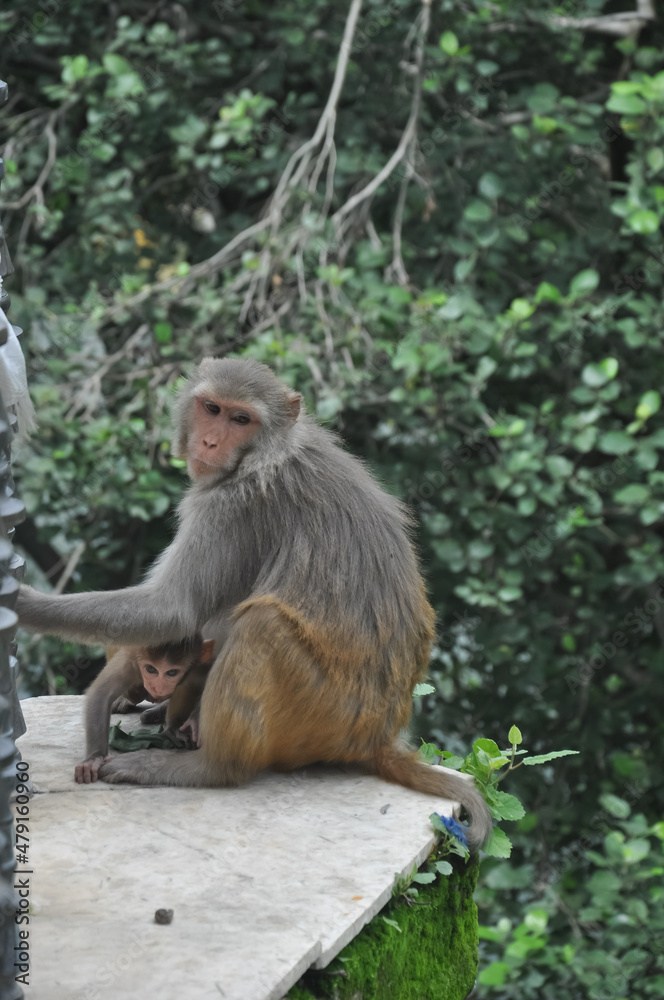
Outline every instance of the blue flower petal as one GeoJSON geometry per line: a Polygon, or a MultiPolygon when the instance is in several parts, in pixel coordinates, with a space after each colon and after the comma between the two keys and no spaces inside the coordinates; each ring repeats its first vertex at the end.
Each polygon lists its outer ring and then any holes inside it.
{"type": "Polygon", "coordinates": [[[460,842],[462,846],[467,847],[468,844],[465,827],[452,818],[438,814],[441,821],[450,835],[454,837],[460,842]]]}

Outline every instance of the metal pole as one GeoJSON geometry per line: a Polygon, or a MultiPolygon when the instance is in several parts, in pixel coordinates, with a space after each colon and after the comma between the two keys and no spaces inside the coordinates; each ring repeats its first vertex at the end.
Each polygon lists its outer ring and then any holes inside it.
{"type": "MultiPolygon", "coordinates": [[[[24,562],[14,554],[11,542],[15,527],[25,516],[23,505],[14,495],[14,485],[10,467],[11,447],[16,417],[8,414],[0,396],[0,1000],[23,1000],[23,991],[16,981],[19,950],[19,927],[16,921],[18,898],[15,889],[15,824],[10,802],[20,777],[16,766],[20,756],[15,745],[15,738],[25,732],[25,725],[16,692],[16,676],[17,664],[13,639],[17,624],[17,617],[13,609],[18,591],[17,577],[23,574],[24,562]]],[[[4,277],[13,271],[3,233],[0,226],[0,276],[4,277]]],[[[8,98],[7,84],[0,80],[0,106],[5,104],[8,98]]],[[[9,297],[3,288],[0,305],[5,311],[9,306],[9,297]]],[[[7,341],[7,331],[0,331],[0,352],[7,341]]],[[[0,183],[4,175],[4,165],[0,159],[0,183]]]]}

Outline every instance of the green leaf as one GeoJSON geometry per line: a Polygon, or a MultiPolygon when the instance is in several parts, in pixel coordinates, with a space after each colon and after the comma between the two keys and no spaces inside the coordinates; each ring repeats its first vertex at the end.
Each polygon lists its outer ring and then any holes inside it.
{"type": "Polygon", "coordinates": [[[476,751],[479,749],[484,750],[491,757],[500,757],[501,752],[497,744],[493,740],[486,738],[480,738],[475,741],[473,745],[473,750],[476,751]]]}
{"type": "Polygon", "coordinates": [[[617,359],[612,357],[608,357],[599,362],[586,365],[581,373],[582,381],[587,385],[593,388],[599,387],[605,384],[616,376],[619,367],[617,359]]]}
{"type": "Polygon", "coordinates": [[[627,864],[636,864],[646,858],[650,852],[651,846],[649,841],[644,838],[637,838],[627,841],[623,847],[623,858],[627,864]]]}
{"type": "Polygon", "coordinates": [[[602,807],[613,816],[622,819],[628,818],[630,814],[630,806],[626,801],[611,793],[606,793],[599,796],[599,801],[602,807]]]}
{"type": "Polygon", "coordinates": [[[102,63],[107,72],[112,75],[117,76],[124,74],[133,74],[134,71],[130,63],[123,57],[114,53],[105,53],[102,59],[102,63]]]}
{"type": "Polygon", "coordinates": [[[577,298],[583,295],[588,294],[595,290],[599,283],[599,273],[593,269],[585,269],[575,275],[570,284],[570,297],[577,298]]]}
{"type": "Polygon", "coordinates": [[[435,867],[438,873],[447,876],[453,873],[453,866],[447,861],[444,860],[435,862],[435,867]]]}
{"type": "Polygon", "coordinates": [[[520,515],[524,517],[528,517],[534,513],[537,508],[537,502],[534,497],[527,496],[519,499],[517,506],[520,515]]]}
{"type": "Polygon", "coordinates": [[[535,304],[543,301],[560,301],[562,298],[562,294],[556,286],[547,282],[543,282],[539,284],[534,297],[535,304]]]}
{"type": "Polygon", "coordinates": [[[448,751],[443,751],[441,755],[443,764],[444,766],[454,770],[459,770],[465,763],[465,759],[456,755],[455,755],[448,751]]]}
{"type": "Polygon", "coordinates": [[[509,731],[508,736],[508,742],[512,745],[520,745],[523,741],[522,733],[516,725],[512,725],[509,731]]]}
{"type": "Polygon", "coordinates": [[[488,986],[504,986],[511,971],[511,966],[504,962],[500,961],[496,961],[480,971],[478,978],[480,984],[488,986]]]}
{"type": "Polygon", "coordinates": [[[493,437],[517,436],[523,433],[527,426],[526,421],[522,418],[516,418],[507,425],[503,425],[497,424],[489,428],[489,435],[493,437]]]}
{"type": "Polygon", "coordinates": [[[536,130],[541,133],[546,134],[553,132],[558,128],[558,123],[556,119],[546,116],[540,116],[535,114],[533,117],[533,125],[536,130]]]}
{"type": "Polygon", "coordinates": [[[654,234],[659,228],[660,221],[658,215],[653,211],[646,209],[640,209],[627,218],[627,222],[631,229],[638,234],[643,235],[654,234]]]}
{"type": "Polygon", "coordinates": [[[521,588],[517,587],[503,587],[498,590],[498,596],[500,600],[507,602],[518,600],[523,596],[523,592],[521,588]]]}
{"type": "Polygon", "coordinates": [[[434,686],[428,683],[417,683],[413,691],[413,698],[419,698],[431,694],[435,693],[436,689],[434,686]]]}
{"type": "Polygon", "coordinates": [[[597,445],[598,449],[607,454],[624,454],[634,449],[635,445],[634,439],[624,432],[620,431],[610,431],[600,436],[597,445]]]}
{"type": "Polygon", "coordinates": [[[412,881],[419,884],[429,884],[435,881],[435,873],[429,872],[425,872],[423,873],[419,873],[413,876],[412,881]]]}
{"type": "Polygon", "coordinates": [[[86,77],[89,66],[88,56],[84,55],[79,55],[74,57],[66,56],[62,57],[63,68],[62,73],[62,78],[63,82],[69,84],[74,83],[78,80],[86,77]]]}
{"type": "Polygon", "coordinates": [[[644,503],[650,498],[650,490],[647,486],[639,484],[630,484],[614,493],[614,498],[619,504],[634,505],[639,505],[644,503]]]}
{"type": "Polygon", "coordinates": [[[579,751],[569,750],[564,750],[560,751],[555,751],[547,754],[526,758],[522,761],[526,765],[537,765],[545,763],[551,760],[569,755],[575,755],[579,754],[579,751]]]}
{"type": "Polygon", "coordinates": [[[520,298],[515,298],[510,304],[508,315],[519,320],[524,320],[529,318],[535,311],[535,306],[526,299],[520,298]]]}
{"type": "Polygon", "coordinates": [[[467,220],[480,222],[489,221],[492,217],[492,211],[490,206],[485,202],[478,199],[474,199],[469,202],[464,211],[464,216],[467,220]]]}
{"type": "Polygon", "coordinates": [[[511,842],[503,830],[495,826],[487,843],[483,848],[484,852],[490,856],[501,858],[509,858],[511,854],[512,846],[511,842]]]}
{"type": "Polygon", "coordinates": [[[342,400],[339,397],[331,396],[321,398],[317,401],[316,408],[316,412],[320,419],[324,421],[331,419],[336,416],[343,406],[342,400]]]}
{"type": "Polygon", "coordinates": [[[428,743],[423,740],[418,750],[418,753],[422,761],[428,764],[438,763],[442,753],[436,745],[432,743],[428,743]]]}
{"type": "Polygon", "coordinates": [[[156,323],[154,327],[155,336],[158,341],[163,343],[167,343],[171,341],[172,327],[170,323],[156,323]]]}
{"type": "Polygon", "coordinates": [[[527,912],[524,919],[524,923],[528,929],[538,934],[540,934],[546,930],[548,923],[548,914],[546,910],[538,908],[527,912]]]}
{"type": "Polygon", "coordinates": [[[572,462],[563,456],[555,455],[545,457],[545,465],[550,475],[553,479],[567,479],[573,474],[574,466],[572,462]]]}
{"type": "Polygon", "coordinates": [[[402,933],[402,930],[396,920],[387,917],[382,914],[382,920],[387,924],[398,931],[400,933],[402,933]]]}
{"type": "Polygon", "coordinates": [[[664,151],[658,147],[654,147],[649,149],[646,155],[646,159],[649,166],[654,173],[658,173],[664,166],[664,151]]]}
{"type": "Polygon", "coordinates": [[[494,788],[490,790],[491,794],[488,798],[489,803],[492,808],[492,813],[496,819],[501,819],[509,821],[515,821],[525,817],[525,810],[523,806],[516,796],[506,792],[500,791],[494,788]]]}
{"type": "Polygon", "coordinates": [[[441,49],[448,55],[453,56],[458,52],[459,44],[457,37],[452,31],[445,31],[440,38],[439,44],[441,49]]]}
{"type": "Polygon", "coordinates": [[[645,113],[647,107],[644,101],[638,96],[618,93],[614,91],[606,104],[606,109],[620,114],[641,115],[645,113]]]}
{"type": "Polygon", "coordinates": [[[480,178],[478,186],[479,191],[484,197],[491,198],[497,198],[502,194],[504,189],[502,181],[499,176],[492,172],[486,172],[480,178]]]}
{"type": "Polygon", "coordinates": [[[661,397],[659,392],[651,390],[641,396],[639,403],[636,408],[635,414],[639,420],[644,421],[657,412],[658,412],[661,406],[661,397]]]}
{"type": "Polygon", "coordinates": [[[302,45],[306,37],[305,33],[301,28],[295,27],[283,30],[282,34],[289,44],[293,46],[298,46],[302,45]]]}

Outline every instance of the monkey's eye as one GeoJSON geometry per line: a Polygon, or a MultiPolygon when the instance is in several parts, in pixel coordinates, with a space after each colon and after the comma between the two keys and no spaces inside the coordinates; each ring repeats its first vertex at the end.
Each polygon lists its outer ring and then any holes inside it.
{"type": "Polygon", "coordinates": [[[175,677],[179,676],[181,672],[180,668],[176,668],[166,671],[166,676],[169,677],[175,677]]]}
{"type": "Polygon", "coordinates": [[[210,413],[215,415],[220,413],[220,407],[216,404],[210,401],[205,400],[204,405],[205,409],[210,413]]]}
{"type": "Polygon", "coordinates": [[[231,419],[235,422],[242,425],[246,425],[250,423],[251,419],[247,414],[241,413],[240,414],[234,415],[231,419]]]}
{"type": "Polygon", "coordinates": [[[152,674],[158,674],[158,670],[151,664],[146,662],[143,666],[147,673],[152,674]]]}

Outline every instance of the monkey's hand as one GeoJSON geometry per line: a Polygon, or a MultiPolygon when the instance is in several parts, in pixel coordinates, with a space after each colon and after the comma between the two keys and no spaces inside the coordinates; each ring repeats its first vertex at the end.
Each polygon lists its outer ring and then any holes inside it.
{"type": "Polygon", "coordinates": [[[114,756],[102,765],[99,778],[110,783],[121,783],[125,782],[144,785],[175,785],[183,787],[202,785],[206,783],[198,774],[201,763],[200,757],[201,751],[177,750],[141,750],[114,756]]]}
{"type": "Polygon", "coordinates": [[[98,773],[101,765],[110,759],[110,756],[99,755],[91,757],[75,767],[75,781],[78,783],[92,783],[98,780],[98,773]]]}
{"type": "Polygon", "coordinates": [[[180,728],[180,733],[184,735],[191,747],[196,748],[200,746],[199,740],[200,736],[199,725],[199,714],[196,710],[189,717],[180,728]]]}
{"type": "Polygon", "coordinates": [[[138,710],[136,705],[125,697],[121,696],[116,699],[112,704],[111,709],[111,714],[126,714],[138,710]]]}
{"type": "Polygon", "coordinates": [[[162,724],[165,722],[168,705],[168,702],[164,702],[150,708],[146,709],[141,713],[140,720],[143,725],[149,725],[162,724]]]}

